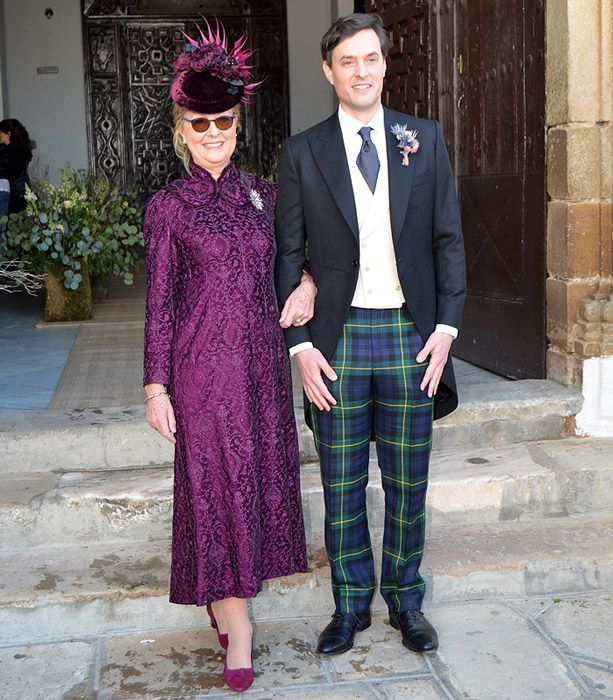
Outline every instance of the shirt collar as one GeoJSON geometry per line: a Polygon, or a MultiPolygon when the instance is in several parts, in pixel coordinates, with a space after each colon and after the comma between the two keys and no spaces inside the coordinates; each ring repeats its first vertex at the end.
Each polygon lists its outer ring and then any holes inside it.
{"type": "Polygon", "coordinates": [[[384,134],[385,129],[384,120],[384,114],[382,104],[368,124],[364,124],[350,115],[339,105],[338,114],[339,122],[344,139],[357,135],[360,129],[364,126],[370,126],[376,133],[384,134]]]}

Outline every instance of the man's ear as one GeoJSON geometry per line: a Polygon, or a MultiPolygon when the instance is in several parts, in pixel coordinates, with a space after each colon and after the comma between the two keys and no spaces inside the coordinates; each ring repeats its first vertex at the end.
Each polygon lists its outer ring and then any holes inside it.
{"type": "Polygon", "coordinates": [[[328,63],[324,60],[322,64],[323,71],[327,80],[328,80],[331,85],[334,85],[333,78],[332,70],[328,63]]]}

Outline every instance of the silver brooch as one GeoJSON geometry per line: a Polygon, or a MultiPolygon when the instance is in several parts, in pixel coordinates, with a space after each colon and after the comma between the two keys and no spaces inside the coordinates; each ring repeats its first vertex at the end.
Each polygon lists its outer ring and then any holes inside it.
{"type": "Polygon", "coordinates": [[[260,194],[254,189],[252,189],[249,194],[250,200],[252,204],[257,210],[262,211],[264,207],[264,204],[260,194]]]}

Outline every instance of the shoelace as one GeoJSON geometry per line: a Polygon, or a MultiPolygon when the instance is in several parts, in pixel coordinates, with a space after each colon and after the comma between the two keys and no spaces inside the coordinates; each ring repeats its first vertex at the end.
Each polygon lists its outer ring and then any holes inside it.
{"type": "Polygon", "coordinates": [[[348,613],[341,613],[337,611],[331,616],[332,620],[331,618],[332,623],[336,623],[342,621],[345,616],[348,615],[352,615],[357,618],[357,615],[348,613]]]}
{"type": "MultiPolygon", "coordinates": [[[[405,616],[412,621],[414,621],[423,620],[424,616],[423,612],[419,610],[408,610],[404,612],[405,616]]],[[[403,613],[398,613],[397,614],[398,616],[403,613]]]]}

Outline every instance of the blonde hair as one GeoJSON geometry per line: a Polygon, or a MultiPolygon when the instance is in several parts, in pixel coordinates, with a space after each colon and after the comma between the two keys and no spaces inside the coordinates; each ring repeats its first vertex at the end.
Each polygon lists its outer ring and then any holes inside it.
{"type": "MultiPolygon", "coordinates": [[[[173,145],[176,155],[180,158],[187,173],[191,175],[190,165],[192,161],[192,157],[188,147],[182,134],[183,123],[183,118],[189,110],[174,102],[172,110],[172,115],[174,122],[173,145]]],[[[237,116],[236,123],[237,133],[240,132],[241,122],[241,110],[239,104],[231,109],[237,116]]]]}

